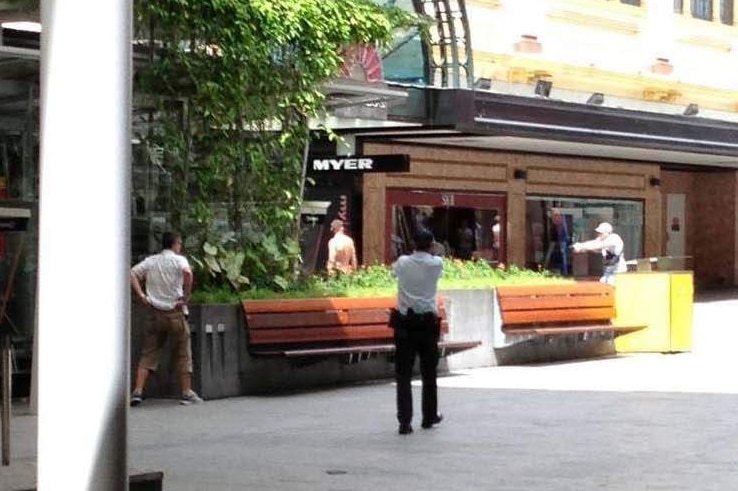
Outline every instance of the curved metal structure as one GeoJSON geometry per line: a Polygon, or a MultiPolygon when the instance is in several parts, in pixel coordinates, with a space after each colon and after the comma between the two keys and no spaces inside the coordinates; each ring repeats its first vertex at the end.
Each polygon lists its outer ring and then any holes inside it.
{"type": "Polygon", "coordinates": [[[413,0],[413,5],[417,13],[425,15],[435,20],[423,42],[423,46],[426,68],[426,78],[429,85],[444,87],[473,87],[473,61],[468,19],[466,11],[465,0],[413,0]]]}

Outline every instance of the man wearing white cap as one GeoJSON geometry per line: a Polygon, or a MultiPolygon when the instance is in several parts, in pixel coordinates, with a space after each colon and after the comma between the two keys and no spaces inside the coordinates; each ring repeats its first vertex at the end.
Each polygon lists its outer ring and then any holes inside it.
{"type": "Polygon", "coordinates": [[[624,244],[622,238],[617,234],[613,232],[613,228],[611,224],[606,222],[601,222],[595,229],[598,235],[595,239],[584,242],[577,242],[572,245],[573,250],[577,253],[586,251],[597,252],[601,252],[603,259],[603,274],[599,281],[605,283],[614,284],[614,274],[628,271],[624,255],[624,244]]]}

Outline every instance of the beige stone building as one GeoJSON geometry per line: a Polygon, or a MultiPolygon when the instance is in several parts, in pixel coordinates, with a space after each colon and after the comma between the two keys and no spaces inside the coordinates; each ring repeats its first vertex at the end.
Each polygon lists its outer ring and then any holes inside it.
{"type": "MultiPolygon", "coordinates": [[[[627,259],[670,256],[662,266],[693,268],[698,289],[736,285],[738,217],[738,72],[727,69],[737,63],[738,32],[731,0],[619,0],[419,0],[391,2],[429,14],[434,20],[428,43],[410,33],[382,55],[382,82],[365,77],[362,85],[404,93],[381,96],[367,107],[382,107],[387,117],[371,126],[371,114],[358,125],[338,126],[346,141],[334,151],[368,155],[409,154],[410,171],[369,173],[330,183],[346,191],[353,205],[352,232],[359,238],[363,263],[387,262],[411,247],[409,237],[418,226],[431,229],[447,254],[457,257],[481,257],[496,262],[551,270],[576,277],[598,277],[599,258],[571,253],[568,244],[592,237],[597,222],[610,221],[625,240],[627,259]]],[[[361,59],[354,60],[353,78],[361,78],[361,59]]]]}

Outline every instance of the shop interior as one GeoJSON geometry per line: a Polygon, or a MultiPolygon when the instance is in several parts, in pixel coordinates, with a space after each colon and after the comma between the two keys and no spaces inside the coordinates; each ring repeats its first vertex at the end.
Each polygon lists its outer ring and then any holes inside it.
{"type": "Polygon", "coordinates": [[[464,207],[393,205],[392,210],[392,261],[400,255],[411,253],[414,246],[412,238],[418,230],[427,230],[434,234],[435,241],[432,252],[438,255],[466,260],[475,259],[483,259],[497,265],[502,259],[501,209],[479,209],[464,207]]]}
{"type": "Polygon", "coordinates": [[[609,200],[578,198],[556,198],[531,196],[526,201],[526,267],[535,270],[547,270],[559,275],[582,278],[589,277],[600,277],[602,269],[601,255],[589,253],[574,254],[571,245],[575,243],[594,239],[597,235],[594,230],[600,222],[608,222],[612,224],[615,232],[624,240],[624,253],[627,260],[643,256],[643,202],[634,200],[609,200]]]}

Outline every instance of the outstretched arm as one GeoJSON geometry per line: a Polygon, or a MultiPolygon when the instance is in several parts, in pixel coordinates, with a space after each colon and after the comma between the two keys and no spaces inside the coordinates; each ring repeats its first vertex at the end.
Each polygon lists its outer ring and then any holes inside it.
{"type": "Polygon", "coordinates": [[[596,252],[601,251],[605,246],[604,242],[599,239],[594,239],[589,241],[583,242],[577,242],[572,245],[574,252],[581,252],[585,251],[596,252]]]}

